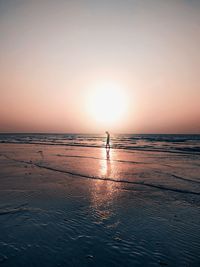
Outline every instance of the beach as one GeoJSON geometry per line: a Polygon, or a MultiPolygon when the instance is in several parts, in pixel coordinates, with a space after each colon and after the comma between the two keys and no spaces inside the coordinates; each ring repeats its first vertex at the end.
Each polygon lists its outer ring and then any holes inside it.
{"type": "Polygon", "coordinates": [[[87,0],[0,0],[0,198],[0,267],[200,267],[200,81],[200,0],[107,0],[103,1],[87,0]]]}
{"type": "Polygon", "coordinates": [[[112,147],[109,151],[100,145],[80,145],[71,142],[66,145],[59,142],[15,142],[2,139],[0,147],[0,266],[110,266],[183,266],[192,267],[199,266],[200,260],[200,155],[193,145],[186,150],[182,148],[164,149],[149,148],[143,149],[126,149],[122,147],[112,147]]]}

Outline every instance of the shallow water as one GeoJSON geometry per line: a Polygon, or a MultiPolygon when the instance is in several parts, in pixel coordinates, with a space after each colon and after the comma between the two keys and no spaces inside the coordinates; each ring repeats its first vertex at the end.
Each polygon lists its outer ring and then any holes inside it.
{"type": "MultiPolygon", "coordinates": [[[[185,153],[195,153],[200,154],[200,135],[168,134],[140,134],[142,135],[134,134],[116,134],[111,136],[111,147],[113,148],[133,150],[158,151],[174,152],[185,153]]],[[[83,134],[0,134],[0,143],[16,143],[37,144],[60,145],[69,146],[92,147],[103,147],[105,144],[105,135],[83,134]]]]}
{"type": "Polygon", "coordinates": [[[105,149],[97,147],[56,146],[25,144],[0,144],[0,151],[0,250],[0,263],[4,266],[126,266],[199,266],[200,260],[200,212],[200,167],[199,163],[200,157],[197,153],[178,153],[151,151],[141,151],[118,149],[111,149],[108,154],[105,149]]]}

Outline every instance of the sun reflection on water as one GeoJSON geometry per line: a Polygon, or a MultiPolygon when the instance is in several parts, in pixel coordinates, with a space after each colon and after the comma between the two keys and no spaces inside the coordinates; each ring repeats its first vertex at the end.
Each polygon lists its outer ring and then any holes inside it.
{"type": "MultiPolygon", "coordinates": [[[[117,186],[115,182],[109,181],[97,180],[93,180],[91,186],[91,206],[97,216],[99,221],[107,220],[108,219],[112,216],[113,212],[113,203],[117,196],[119,192],[119,185],[117,186]]],[[[112,160],[113,154],[113,150],[111,149],[107,150],[109,149],[102,148],[101,153],[100,167],[98,172],[98,176],[102,178],[111,178],[112,176],[113,169],[115,168],[114,164],[115,164],[112,160]]]]}
{"type": "Polygon", "coordinates": [[[110,177],[110,176],[112,172],[112,166],[111,162],[112,158],[112,154],[111,149],[102,149],[101,154],[102,154],[101,157],[103,160],[101,160],[100,170],[99,171],[99,175],[102,177],[106,177],[106,178],[110,177]]]}

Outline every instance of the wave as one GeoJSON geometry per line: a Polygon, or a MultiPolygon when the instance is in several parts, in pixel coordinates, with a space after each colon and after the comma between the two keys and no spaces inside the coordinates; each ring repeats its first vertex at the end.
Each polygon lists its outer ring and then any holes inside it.
{"type": "Polygon", "coordinates": [[[182,180],[189,182],[196,183],[196,184],[200,184],[200,182],[195,180],[186,178],[172,174],[169,174],[172,176],[177,179],[182,180]]]}
{"type": "MultiPolygon", "coordinates": [[[[96,159],[106,161],[108,160],[103,158],[97,157],[86,156],[72,155],[65,155],[57,154],[56,156],[62,157],[77,158],[85,158],[96,159]]],[[[194,183],[199,184],[200,184],[200,182],[192,179],[184,178],[184,177],[169,173],[165,173],[168,175],[172,176],[177,179],[185,181],[194,183]]],[[[152,163],[144,162],[138,162],[134,161],[122,160],[112,159],[112,162],[130,163],[133,164],[150,164],[152,163]]],[[[170,167],[170,165],[165,164],[161,164],[159,165],[166,166],[170,167]]]]}
{"type": "MultiPolygon", "coordinates": [[[[72,155],[68,155],[56,154],[56,156],[62,157],[77,158],[81,158],[96,159],[106,161],[108,160],[105,158],[96,157],[88,156],[72,155]]],[[[132,161],[122,160],[112,159],[112,161],[117,162],[127,163],[138,164],[151,164],[147,162],[132,161]]]]}
{"type": "MultiPolygon", "coordinates": [[[[188,147],[182,148],[178,148],[174,147],[166,148],[165,149],[154,146],[141,146],[119,145],[115,144],[111,146],[111,148],[116,149],[128,150],[133,151],[162,152],[160,153],[186,154],[184,155],[191,154],[200,155],[200,147],[186,148],[188,147]]],[[[18,141],[15,140],[13,141],[0,140],[0,143],[7,144],[22,144],[27,145],[25,144],[34,145],[40,145],[59,146],[83,147],[94,148],[105,148],[105,145],[91,144],[75,143],[71,143],[51,142],[38,142],[18,141]]]]}
{"type": "Polygon", "coordinates": [[[27,164],[36,166],[36,167],[48,170],[65,174],[68,174],[74,176],[88,179],[97,180],[107,181],[117,183],[127,184],[131,184],[149,187],[158,189],[168,191],[179,193],[190,194],[196,195],[200,195],[200,192],[196,192],[188,190],[184,190],[175,188],[168,187],[160,185],[156,185],[151,183],[147,183],[142,181],[132,181],[121,179],[122,178],[118,179],[117,180],[111,177],[106,177],[92,176],[85,174],[60,169],[53,167],[48,166],[32,162],[33,161],[28,162],[30,161],[17,160],[7,156],[8,155],[2,155],[5,157],[10,160],[14,160],[13,161],[27,164]]]}
{"type": "Polygon", "coordinates": [[[28,212],[42,212],[42,210],[38,208],[30,208],[26,207],[28,208],[24,207],[26,208],[9,208],[11,209],[0,210],[0,216],[11,214],[19,213],[28,212]]]}
{"type": "Polygon", "coordinates": [[[0,207],[0,216],[10,214],[20,213],[24,212],[28,212],[31,211],[29,212],[36,211],[41,211],[40,209],[36,208],[32,208],[28,207],[28,203],[23,203],[25,204],[22,204],[18,206],[13,208],[14,207],[7,206],[3,208],[4,207],[0,207]]]}

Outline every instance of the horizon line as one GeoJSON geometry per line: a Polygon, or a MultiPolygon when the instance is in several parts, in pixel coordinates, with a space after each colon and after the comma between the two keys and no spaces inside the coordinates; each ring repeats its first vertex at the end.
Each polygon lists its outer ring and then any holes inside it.
{"type": "MultiPolygon", "coordinates": [[[[0,132],[0,135],[7,134],[42,134],[63,134],[70,135],[68,134],[75,135],[102,135],[105,133],[90,133],[72,132],[0,132]]],[[[200,135],[200,133],[183,133],[185,132],[177,133],[114,133],[110,132],[113,134],[120,135],[200,135]]]]}

